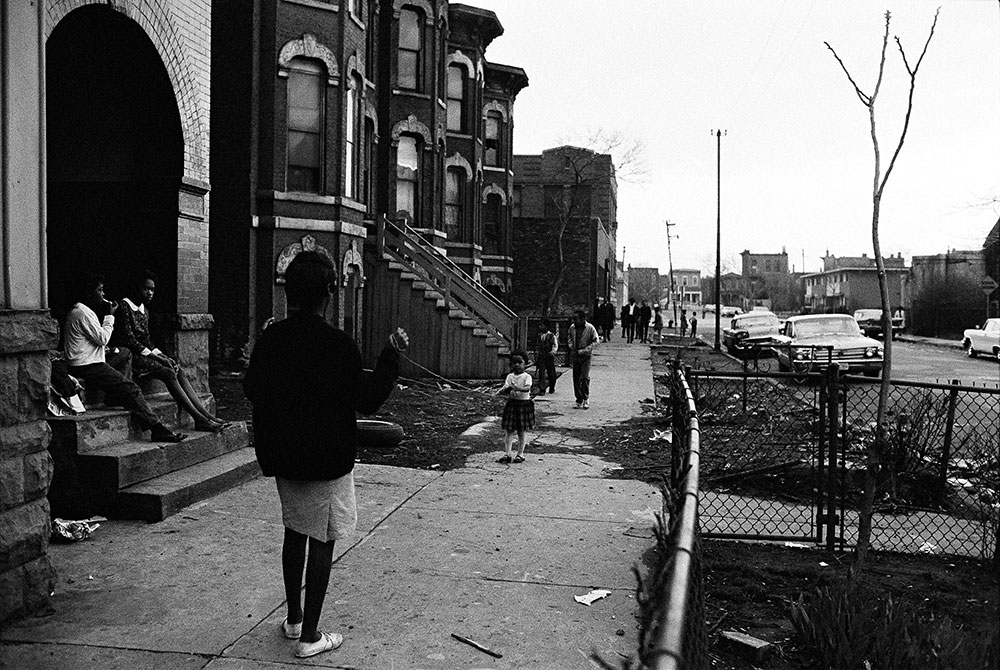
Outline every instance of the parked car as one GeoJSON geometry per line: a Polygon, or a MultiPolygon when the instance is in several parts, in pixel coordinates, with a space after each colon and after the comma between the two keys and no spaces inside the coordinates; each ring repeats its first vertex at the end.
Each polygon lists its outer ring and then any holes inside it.
{"type": "Polygon", "coordinates": [[[852,316],[841,314],[812,314],[792,317],[786,320],[782,333],[775,338],[774,354],[782,371],[807,372],[817,371],[833,363],[837,363],[850,374],[860,372],[868,376],[879,376],[883,367],[883,347],[879,342],[863,335],[857,321],[852,316]]]}
{"type": "MultiPolygon", "coordinates": [[[[883,337],[882,315],[882,309],[859,309],[854,312],[854,317],[865,336],[874,337],[883,337]]],[[[901,332],[905,326],[901,312],[897,312],[891,319],[891,334],[893,337],[901,332]]]]}
{"type": "Polygon", "coordinates": [[[991,355],[1000,358],[1000,318],[988,318],[982,327],[978,326],[972,329],[966,329],[963,334],[963,345],[969,357],[973,358],[982,353],[991,355]]]}
{"type": "Polygon", "coordinates": [[[724,328],[722,336],[723,342],[728,352],[733,355],[744,353],[746,349],[755,346],[765,346],[771,344],[775,336],[780,334],[780,324],[776,315],[767,310],[755,310],[748,313],[734,316],[731,320],[728,328],[724,328]]]}

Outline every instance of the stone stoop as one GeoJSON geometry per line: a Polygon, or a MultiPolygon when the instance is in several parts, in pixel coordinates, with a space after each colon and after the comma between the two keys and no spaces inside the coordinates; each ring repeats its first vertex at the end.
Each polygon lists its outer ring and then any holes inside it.
{"type": "Polygon", "coordinates": [[[151,442],[135,423],[128,411],[117,408],[95,408],[74,417],[51,417],[47,420],[52,430],[52,439],[49,447],[54,463],[54,475],[48,496],[53,516],[74,520],[101,514],[110,518],[160,521],[186,506],[249,480],[260,474],[245,422],[236,422],[217,433],[193,431],[188,418],[179,424],[177,405],[165,395],[146,397],[154,411],[168,425],[188,434],[188,438],[178,443],[151,442]]]}

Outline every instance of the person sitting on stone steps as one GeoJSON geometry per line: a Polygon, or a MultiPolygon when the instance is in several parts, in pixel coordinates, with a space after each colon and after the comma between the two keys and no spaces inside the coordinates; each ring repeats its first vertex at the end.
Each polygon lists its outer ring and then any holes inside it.
{"type": "Polygon", "coordinates": [[[154,378],[163,382],[171,396],[183,410],[193,418],[196,431],[218,432],[227,424],[213,415],[205,408],[180,365],[155,347],[151,340],[149,325],[149,307],[154,297],[157,277],[147,269],[138,275],[131,288],[132,294],[122,300],[115,313],[115,325],[110,344],[128,349],[132,355],[132,373],[136,382],[146,378],[154,378]]]}
{"type": "Polygon", "coordinates": [[[152,442],[181,442],[188,435],[174,432],[163,424],[149,406],[139,386],[109,365],[105,359],[105,350],[114,329],[116,303],[106,300],[104,296],[104,281],[102,275],[90,274],[78,283],[79,302],[75,303],[67,316],[63,330],[64,340],[64,353],[70,374],[83,382],[88,389],[98,389],[106,393],[106,404],[120,406],[130,410],[143,431],[150,430],[152,442]]]}

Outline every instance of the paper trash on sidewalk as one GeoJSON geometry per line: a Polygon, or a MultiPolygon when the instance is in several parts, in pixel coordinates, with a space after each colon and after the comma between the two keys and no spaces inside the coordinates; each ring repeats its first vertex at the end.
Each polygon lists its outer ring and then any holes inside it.
{"type": "Polygon", "coordinates": [[[69,542],[80,541],[88,538],[98,529],[100,525],[97,521],[106,521],[107,519],[103,517],[94,517],[84,520],[64,520],[60,518],[53,519],[52,534],[53,539],[69,542]]]}
{"type": "Polygon", "coordinates": [[[605,598],[611,594],[611,591],[604,589],[595,589],[582,596],[574,596],[574,600],[584,605],[588,606],[595,601],[601,599],[605,598]]]}

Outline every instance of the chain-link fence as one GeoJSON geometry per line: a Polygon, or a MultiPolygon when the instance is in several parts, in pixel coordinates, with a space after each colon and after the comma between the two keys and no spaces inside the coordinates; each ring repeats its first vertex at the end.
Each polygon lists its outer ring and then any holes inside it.
{"type": "MultiPolygon", "coordinates": [[[[1000,389],[894,381],[888,397],[885,433],[875,476],[876,494],[872,538],[873,548],[912,552],[959,554],[987,558],[996,555],[1000,483],[1000,389]]],[[[869,454],[876,438],[876,419],[879,397],[879,383],[848,378],[842,412],[844,541],[852,545],[855,539],[856,511],[869,454]]]]}
{"type": "Polygon", "coordinates": [[[704,585],[702,573],[702,553],[698,523],[700,454],[700,437],[694,397],[680,370],[676,368],[671,375],[669,387],[672,432],[671,461],[672,468],[670,481],[664,489],[663,518],[657,533],[661,562],[652,575],[647,588],[640,590],[640,606],[644,613],[640,650],[644,666],[661,670],[701,670],[708,667],[708,638],[704,615],[704,585]]]}
{"type": "MultiPolygon", "coordinates": [[[[689,376],[697,404],[704,450],[701,471],[701,526],[705,536],[821,540],[826,527],[828,546],[850,546],[856,544],[859,507],[876,432],[879,381],[858,377],[842,377],[832,381],[822,374],[782,374],[755,372],[749,366],[736,373],[715,366],[716,370],[692,370],[689,376]]],[[[874,472],[876,496],[871,542],[874,549],[908,552],[945,553],[987,558],[997,555],[998,495],[1000,488],[1000,389],[894,381],[888,398],[886,431],[874,472]]]]}

